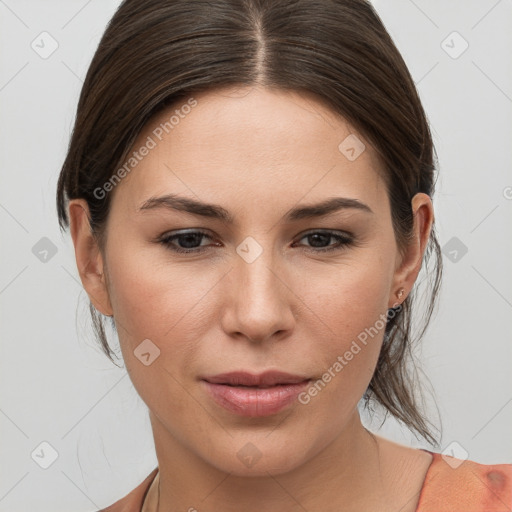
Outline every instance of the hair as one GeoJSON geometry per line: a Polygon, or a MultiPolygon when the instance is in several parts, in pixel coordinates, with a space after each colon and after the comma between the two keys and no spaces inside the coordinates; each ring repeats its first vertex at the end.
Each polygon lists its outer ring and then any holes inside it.
{"type": "MultiPolygon", "coordinates": [[[[57,184],[57,209],[61,230],[69,226],[67,201],[77,198],[85,199],[89,207],[91,231],[102,250],[111,195],[99,198],[93,192],[103,186],[125,160],[138,134],[155,114],[196,93],[229,86],[259,86],[312,94],[355,127],[372,145],[380,157],[390,203],[394,233],[400,251],[407,245],[413,229],[412,198],[418,191],[433,196],[437,158],[428,122],[412,78],[403,59],[371,4],[363,0],[132,0],[124,0],[108,24],[90,65],[80,94],[73,132],[57,184]]],[[[434,310],[442,275],[442,260],[434,225],[422,261],[424,268],[433,258],[433,266],[426,276],[429,286],[429,299],[422,315],[423,324],[414,337],[411,320],[418,283],[404,302],[389,315],[376,369],[364,397],[366,405],[373,401],[428,442],[437,445],[430,422],[418,404],[418,384],[412,346],[423,336],[434,310]]],[[[102,349],[112,361],[112,351],[107,342],[102,315],[89,303],[93,325],[102,349]]]]}

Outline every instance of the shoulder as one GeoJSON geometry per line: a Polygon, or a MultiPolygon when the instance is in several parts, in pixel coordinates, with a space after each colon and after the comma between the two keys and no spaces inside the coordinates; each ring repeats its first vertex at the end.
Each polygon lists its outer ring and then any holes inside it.
{"type": "Polygon", "coordinates": [[[430,452],[433,457],[432,462],[427,472],[421,492],[416,512],[510,512],[512,508],[512,464],[501,464],[487,465],[468,460],[463,460],[450,456],[430,452]]]}
{"type": "Polygon", "coordinates": [[[142,505],[150,486],[158,472],[158,466],[134,489],[128,494],[126,496],[98,512],[141,512],[142,505]]]}

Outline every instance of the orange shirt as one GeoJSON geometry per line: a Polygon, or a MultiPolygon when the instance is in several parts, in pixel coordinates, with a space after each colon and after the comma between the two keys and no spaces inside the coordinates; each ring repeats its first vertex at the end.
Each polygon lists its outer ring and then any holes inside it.
{"type": "Polygon", "coordinates": [[[427,472],[420,496],[416,512],[512,512],[512,464],[486,465],[467,460],[462,462],[452,457],[430,452],[433,456],[433,460],[427,472]]]}
{"type": "MultiPolygon", "coordinates": [[[[433,458],[425,477],[416,512],[512,512],[512,464],[485,465],[468,460],[464,461],[429,451],[433,458]]],[[[155,468],[141,484],[123,498],[99,512],[142,512],[155,510],[158,487],[159,468],[155,468]]]]}

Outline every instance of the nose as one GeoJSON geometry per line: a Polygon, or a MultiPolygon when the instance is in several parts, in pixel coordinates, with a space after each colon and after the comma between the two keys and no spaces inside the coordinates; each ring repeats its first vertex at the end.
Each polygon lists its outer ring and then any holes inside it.
{"type": "Polygon", "coordinates": [[[229,335],[259,343],[269,340],[278,340],[290,335],[295,323],[294,310],[296,298],[287,282],[287,272],[273,260],[270,249],[266,249],[252,262],[246,261],[242,258],[235,258],[234,268],[229,272],[229,279],[224,282],[225,303],[226,307],[222,319],[223,330],[229,335]]]}

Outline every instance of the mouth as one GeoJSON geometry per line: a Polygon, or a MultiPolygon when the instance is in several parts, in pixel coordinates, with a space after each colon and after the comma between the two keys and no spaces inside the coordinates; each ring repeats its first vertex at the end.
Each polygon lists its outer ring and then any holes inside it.
{"type": "Polygon", "coordinates": [[[209,395],[217,405],[230,412],[243,416],[256,417],[267,416],[276,414],[292,404],[301,392],[309,383],[312,379],[308,377],[275,371],[270,371],[257,375],[244,371],[227,373],[206,377],[201,379],[209,395]]]}
{"type": "Polygon", "coordinates": [[[269,371],[259,374],[254,374],[244,371],[233,372],[225,373],[203,378],[204,380],[213,384],[222,384],[237,387],[248,387],[267,388],[279,385],[286,385],[295,384],[311,379],[305,376],[295,375],[289,373],[277,371],[269,371]]]}

